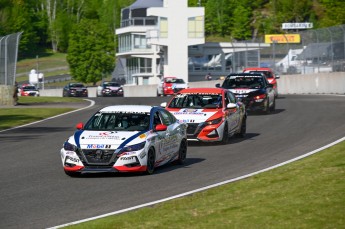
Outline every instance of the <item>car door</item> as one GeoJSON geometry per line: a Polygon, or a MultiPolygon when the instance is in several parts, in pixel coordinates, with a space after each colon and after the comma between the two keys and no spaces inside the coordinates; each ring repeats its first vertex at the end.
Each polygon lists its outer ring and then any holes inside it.
{"type": "Polygon", "coordinates": [[[225,91],[225,108],[226,116],[228,120],[228,130],[229,128],[230,132],[233,132],[237,130],[239,125],[240,125],[240,117],[241,111],[239,106],[237,103],[236,98],[231,92],[227,91],[226,93],[225,91]],[[232,109],[226,108],[229,103],[236,104],[236,108],[232,109]]]}
{"type": "Polygon", "coordinates": [[[178,138],[179,128],[178,130],[179,125],[175,117],[169,112],[163,109],[159,109],[159,115],[161,120],[163,124],[167,126],[167,130],[165,132],[165,138],[161,140],[159,149],[159,153],[158,157],[161,164],[164,164],[170,161],[177,154],[179,147],[179,136],[178,138]]]}
{"type": "Polygon", "coordinates": [[[273,104],[275,103],[275,94],[274,89],[272,84],[269,84],[268,80],[265,77],[266,81],[265,79],[266,85],[266,91],[269,101],[269,105],[270,107],[274,105],[273,104]]]}

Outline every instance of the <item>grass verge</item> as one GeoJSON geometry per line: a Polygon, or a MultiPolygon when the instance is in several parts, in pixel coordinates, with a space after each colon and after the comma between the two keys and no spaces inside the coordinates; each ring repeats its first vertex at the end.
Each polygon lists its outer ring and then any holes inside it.
{"type": "Polygon", "coordinates": [[[345,184],[344,180],[345,170],[345,141],[330,148],[304,159],[252,177],[247,179],[195,194],[153,206],[72,226],[67,228],[173,228],[276,228],[344,228],[345,222],[345,184]]]}
{"type": "Polygon", "coordinates": [[[3,108],[0,109],[0,130],[8,129],[12,127],[21,125],[37,121],[60,114],[68,112],[76,109],[77,108],[64,107],[60,105],[59,107],[43,108],[36,108],[31,106],[46,104],[49,103],[49,104],[60,103],[58,104],[69,103],[88,103],[80,98],[60,97],[33,97],[27,96],[29,97],[19,97],[18,103],[28,105],[27,107],[3,108]]]}

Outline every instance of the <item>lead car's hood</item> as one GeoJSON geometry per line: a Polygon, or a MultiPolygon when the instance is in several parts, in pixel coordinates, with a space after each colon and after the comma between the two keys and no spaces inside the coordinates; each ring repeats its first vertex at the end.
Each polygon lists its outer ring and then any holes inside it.
{"type": "Polygon", "coordinates": [[[74,141],[77,146],[83,148],[110,148],[115,149],[119,147],[123,143],[130,145],[136,144],[141,142],[145,140],[146,134],[142,132],[134,131],[81,131],[77,131],[74,135],[74,141]]]}
{"type": "Polygon", "coordinates": [[[207,120],[216,113],[218,112],[213,110],[207,109],[188,109],[184,108],[177,111],[170,111],[177,119],[183,122],[190,123],[199,123],[204,122],[207,120]]]}

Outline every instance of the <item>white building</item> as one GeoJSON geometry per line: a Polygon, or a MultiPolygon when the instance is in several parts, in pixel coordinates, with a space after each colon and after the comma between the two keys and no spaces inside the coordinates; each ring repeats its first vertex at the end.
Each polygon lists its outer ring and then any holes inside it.
{"type": "MultiPolygon", "coordinates": [[[[225,76],[231,72],[238,71],[244,66],[259,66],[260,60],[259,48],[269,47],[269,44],[247,43],[205,43],[204,30],[204,17],[205,13],[203,7],[187,7],[188,0],[138,0],[126,8],[122,9],[121,18],[121,27],[115,31],[118,38],[119,49],[117,53],[118,61],[117,68],[123,67],[124,76],[127,84],[145,85],[158,83],[163,76],[175,76],[183,79],[187,82],[203,80],[205,75],[210,72],[214,77],[225,76]]],[[[118,69],[114,72],[120,72],[118,69]]]]}

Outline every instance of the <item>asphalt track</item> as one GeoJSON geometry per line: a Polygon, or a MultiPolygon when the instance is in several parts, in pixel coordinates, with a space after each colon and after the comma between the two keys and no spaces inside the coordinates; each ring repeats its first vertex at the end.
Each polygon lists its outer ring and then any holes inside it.
{"type": "Polygon", "coordinates": [[[277,101],[275,113],[268,115],[250,114],[247,123],[247,135],[245,139],[233,138],[227,146],[211,144],[189,144],[186,164],[182,166],[170,165],[157,169],[154,175],[148,176],[128,174],[86,176],[79,178],[72,178],[65,175],[62,168],[59,152],[65,139],[73,133],[75,124],[81,121],[85,122],[94,112],[104,106],[112,104],[148,104],[157,105],[169,99],[168,97],[152,98],[95,98],[96,105],[90,108],[16,129],[0,132],[0,228],[47,228],[96,216],[143,204],[187,192],[199,188],[239,177],[283,162],[307,153],[344,137],[345,133],[345,97],[333,95],[282,95],[277,101]]]}

